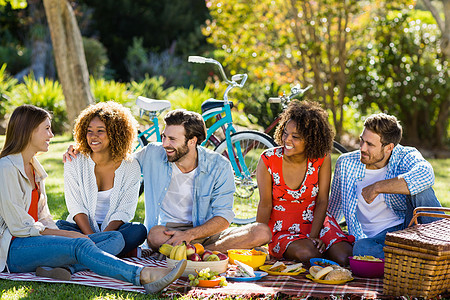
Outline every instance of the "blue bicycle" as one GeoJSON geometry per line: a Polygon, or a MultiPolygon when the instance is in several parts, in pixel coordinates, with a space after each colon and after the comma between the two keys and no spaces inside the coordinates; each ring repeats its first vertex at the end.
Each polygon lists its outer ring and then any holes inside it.
{"type": "MultiPolygon", "coordinates": [[[[234,170],[236,189],[233,208],[236,216],[233,222],[237,224],[244,224],[252,222],[256,220],[257,207],[259,200],[259,194],[257,190],[256,175],[256,167],[262,152],[277,145],[271,137],[264,133],[252,130],[241,131],[237,132],[233,125],[233,121],[231,111],[233,107],[233,102],[228,99],[229,92],[235,87],[242,88],[246,82],[247,74],[237,74],[228,79],[221,64],[216,60],[199,56],[189,56],[188,61],[195,63],[210,63],[217,66],[227,87],[224,93],[223,100],[211,99],[206,100],[201,106],[202,116],[205,121],[213,119],[214,123],[207,130],[207,135],[206,140],[201,144],[204,146],[212,146],[214,150],[229,159],[234,170]]],[[[170,108],[170,102],[165,100],[157,100],[146,98],[139,96],[136,102],[141,112],[141,116],[147,115],[153,123],[149,128],[138,134],[139,142],[139,146],[145,146],[152,135],[156,135],[156,141],[161,141],[158,118],[161,113],[170,108]]]]}

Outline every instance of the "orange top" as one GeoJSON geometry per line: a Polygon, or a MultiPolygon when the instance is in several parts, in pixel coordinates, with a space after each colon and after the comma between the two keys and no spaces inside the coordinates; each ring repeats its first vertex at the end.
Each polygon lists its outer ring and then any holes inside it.
{"type": "MultiPolygon", "coordinates": [[[[31,203],[29,208],[28,213],[37,223],[38,219],[38,204],[40,196],[40,192],[38,184],[35,181],[35,187],[32,191],[32,196],[31,203]]],[[[15,236],[11,239],[14,240],[15,236]]],[[[33,171],[33,175],[35,175],[34,173],[34,169],[33,171]]]]}

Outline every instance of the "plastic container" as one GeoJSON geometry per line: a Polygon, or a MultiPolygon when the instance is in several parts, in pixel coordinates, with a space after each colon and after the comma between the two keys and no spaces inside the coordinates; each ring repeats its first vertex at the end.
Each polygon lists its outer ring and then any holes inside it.
{"type": "Polygon", "coordinates": [[[244,249],[231,249],[233,250],[228,250],[228,256],[231,264],[233,264],[235,259],[245,264],[250,266],[255,270],[256,270],[265,263],[267,254],[263,252],[259,251],[244,249]]]}
{"type": "Polygon", "coordinates": [[[351,268],[353,274],[360,277],[371,278],[382,278],[384,275],[384,260],[378,261],[359,260],[352,257],[349,257],[350,268],[351,268]]]}
{"type": "MultiPolygon", "coordinates": [[[[228,259],[224,260],[216,261],[193,261],[187,260],[187,265],[185,270],[182,275],[182,277],[186,277],[190,274],[196,275],[196,274],[195,270],[199,271],[206,268],[210,267],[210,271],[214,271],[220,273],[226,272],[228,265],[228,259]]],[[[175,260],[168,258],[167,259],[167,267],[171,268],[175,266],[175,264],[179,262],[179,260],[175,260]]]]}

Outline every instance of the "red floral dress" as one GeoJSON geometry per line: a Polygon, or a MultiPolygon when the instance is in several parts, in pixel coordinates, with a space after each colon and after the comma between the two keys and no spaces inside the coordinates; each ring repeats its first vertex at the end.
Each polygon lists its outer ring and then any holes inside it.
{"type": "MultiPolygon", "coordinates": [[[[276,258],[282,258],[287,248],[293,241],[308,238],[311,229],[314,216],[315,203],[319,190],[319,170],[325,158],[313,159],[308,159],[307,166],[307,171],[304,180],[299,189],[295,190],[290,189],[285,183],[283,178],[282,167],[284,147],[277,147],[265,151],[261,156],[263,161],[272,177],[272,192],[273,198],[271,216],[268,224],[272,231],[272,239],[269,245],[270,254],[276,258]]],[[[354,243],[354,237],[346,235],[341,229],[335,219],[327,212],[323,227],[318,237],[325,243],[327,249],[334,243],[344,241],[354,243]]]]}

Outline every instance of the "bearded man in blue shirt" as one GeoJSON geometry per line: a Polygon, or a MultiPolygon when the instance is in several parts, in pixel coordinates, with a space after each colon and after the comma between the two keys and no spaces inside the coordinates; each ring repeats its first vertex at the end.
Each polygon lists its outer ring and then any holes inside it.
{"type": "Polygon", "coordinates": [[[200,242],[208,249],[222,251],[234,248],[251,248],[267,243],[271,237],[271,232],[267,225],[260,223],[256,223],[242,227],[228,228],[234,217],[232,209],[235,189],[233,170],[228,159],[199,145],[206,139],[206,127],[203,119],[200,114],[179,109],[169,112],[164,119],[166,126],[162,135],[162,143],[151,143],[134,155],[140,164],[144,182],[145,204],[145,226],[149,229],[147,243],[152,249],[156,250],[164,243],[175,245],[185,242],[189,243],[200,242]]]}
{"type": "MultiPolygon", "coordinates": [[[[434,183],[434,173],[431,165],[426,161],[418,150],[412,147],[404,147],[399,144],[402,137],[402,128],[395,116],[380,113],[368,117],[364,124],[364,129],[360,137],[360,150],[340,156],[336,164],[335,171],[332,183],[328,210],[338,221],[344,217],[348,226],[349,234],[354,235],[356,239],[353,249],[353,255],[370,255],[380,258],[384,258],[383,250],[386,233],[406,228],[413,216],[413,210],[417,207],[441,207],[440,203],[436,197],[432,187],[434,183]]],[[[420,223],[427,223],[437,220],[431,217],[419,217],[420,223]]]]}

